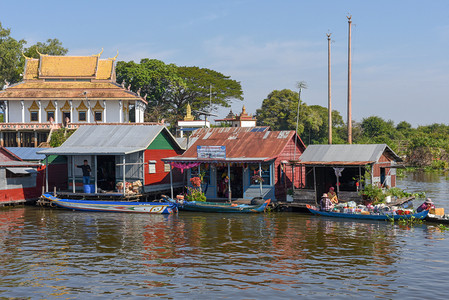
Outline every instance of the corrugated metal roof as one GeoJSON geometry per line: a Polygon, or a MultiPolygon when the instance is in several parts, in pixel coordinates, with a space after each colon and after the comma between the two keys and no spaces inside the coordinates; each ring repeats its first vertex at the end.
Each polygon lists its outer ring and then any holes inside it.
{"type": "Polygon", "coordinates": [[[171,136],[172,140],[177,146],[181,148],[176,140],[166,128],[165,126],[161,125],[85,125],[76,130],[60,147],[43,150],[37,153],[49,155],[51,154],[66,155],[120,155],[127,154],[144,150],[148,147],[161,131],[164,130],[171,136]]]}
{"type": "Polygon", "coordinates": [[[353,144],[351,145],[309,145],[301,156],[300,161],[301,163],[314,164],[332,163],[334,164],[337,162],[342,164],[355,163],[367,164],[368,163],[377,162],[381,156],[385,151],[396,161],[402,161],[400,157],[395,154],[386,144],[353,144]]]}
{"type": "Polygon", "coordinates": [[[23,160],[29,160],[36,161],[45,159],[45,155],[41,154],[37,154],[38,151],[42,151],[44,149],[40,148],[22,147],[5,147],[5,149],[6,149],[23,160]]]}
{"type": "MultiPolygon", "coordinates": [[[[197,146],[226,146],[226,160],[219,159],[222,161],[266,161],[276,158],[284,149],[287,144],[295,135],[295,131],[268,131],[267,126],[259,131],[254,131],[254,127],[229,127],[225,128],[204,128],[194,131],[190,137],[189,147],[182,156],[167,158],[166,161],[197,161],[197,146]]],[[[298,136],[298,142],[305,148],[304,144],[298,136]]],[[[202,159],[202,161],[207,161],[207,159],[202,159]]]]}

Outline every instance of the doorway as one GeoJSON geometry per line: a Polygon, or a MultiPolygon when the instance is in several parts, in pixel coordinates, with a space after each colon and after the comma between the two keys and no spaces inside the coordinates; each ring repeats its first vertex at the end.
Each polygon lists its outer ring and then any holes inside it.
{"type": "MultiPolygon", "coordinates": [[[[231,198],[243,198],[243,167],[231,167],[230,177],[231,191],[231,198]]],[[[227,178],[228,174],[228,169],[226,165],[221,167],[217,167],[216,177],[217,187],[217,197],[222,198],[228,198],[228,183],[227,183],[229,179],[227,178]]]]}
{"type": "Polygon", "coordinates": [[[102,190],[111,191],[115,190],[116,175],[115,170],[116,170],[115,165],[115,156],[97,156],[97,166],[98,164],[97,173],[97,184],[102,190]]]}

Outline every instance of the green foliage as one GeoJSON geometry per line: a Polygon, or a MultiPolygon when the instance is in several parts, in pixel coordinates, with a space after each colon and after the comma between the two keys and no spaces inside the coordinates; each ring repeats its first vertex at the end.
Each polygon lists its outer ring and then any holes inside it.
{"type": "Polygon", "coordinates": [[[376,204],[384,202],[386,196],[383,191],[379,186],[375,185],[367,184],[369,185],[365,185],[364,189],[359,192],[364,198],[372,200],[374,204],[376,204]]]}
{"type": "Polygon", "coordinates": [[[29,47],[25,48],[24,53],[25,56],[35,58],[39,58],[39,55],[37,51],[39,51],[41,54],[56,55],[62,56],[67,54],[68,50],[68,49],[63,47],[61,42],[57,39],[47,39],[47,41],[43,43],[41,42],[37,42],[36,44],[29,47]]]}
{"type": "Polygon", "coordinates": [[[187,187],[187,191],[186,198],[188,201],[195,201],[204,202],[206,201],[206,197],[204,193],[202,192],[200,188],[196,187],[187,187]]]}
{"type": "Polygon", "coordinates": [[[125,82],[125,86],[136,92],[140,91],[141,96],[147,95],[146,99],[149,103],[145,117],[146,121],[160,121],[165,118],[170,124],[174,124],[183,117],[188,103],[190,103],[193,110],[209,110],[220,106],[227,107],[232,99],[242,100],[243,93],[240,83],[216,71],[204,68],[194,67],[178,67],[173,64],[166,64],[160,60],[144,58],[138,64],[133,61],[128,62],[118,61],[116,69],[118,83],[125,82]],[[213,107],[209,107],[211,103],[213,107]]]}
{"type": "Polygon", "coordinates": [[[50,142],[50,146],[53,147],[58,147],[64,143],[67,139],[69,137],[76,131],[74,130],[68,130],[64,128],[62,128],[53,132],[51,136],[50,142]]]}
{"type": "Polygon", "coordinates": [[[24,59],[21,53],[24,45],[26,43],[25,40],[17,40],[11,37],[9,28],[3,28],[0,22],[0,90],[4,85],[6,81],[12,84],[20,81],[21,77],[21,73],[23,73],[24,59]]]}

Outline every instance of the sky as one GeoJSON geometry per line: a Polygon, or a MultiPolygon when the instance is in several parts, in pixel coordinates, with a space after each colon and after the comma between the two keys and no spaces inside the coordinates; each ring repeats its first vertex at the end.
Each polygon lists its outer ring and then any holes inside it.
{"type": "MultiPolygon", "coordinates": [[[[338,110],[347,121],[348,37],[348,15],[352,16],[352,119],[358,122],[372,115],[395,122],[406,121],[415,126],[437,123],[449,124],[449,102],[447,90],[449,86],[449,0],[418,1],[412,0],[344,1],[310,1],[220,0],[110,1],[43,1],[9,1],[1,3],[0,20],[4,28],[10,28],[12,37],[26,40],[29,45],[57,37],[69,51],[68,55],[89,55],[99,53],[104,47],[103,58],[112,57],[119,51],[118,60],[139,62],[143,58],[152,58],[182,66],[195,66],[212,69],[222,73],[241,83],[245,101],[234,100],[231,105],[234,113],[241,111],[244,104],[249,114],[254,114],[271,91],[286,89],[296,90],[296,82],[306,81],[308,88],[302,91],[301,98],[306,104],[328,106],[328,43],[326,34],[331,33],[332,110],[338,110]]],[[[216,112],[222,118],[230,111],[227,107],[216,112]]]]}

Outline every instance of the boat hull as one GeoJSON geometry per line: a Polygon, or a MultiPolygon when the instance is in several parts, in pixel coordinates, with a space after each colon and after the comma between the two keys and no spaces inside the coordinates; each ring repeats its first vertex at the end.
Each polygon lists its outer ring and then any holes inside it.
{"type": "Polygon", "coordinates": [[[312,214],[324,216],[328,217],[345,218],[357,219],[374,220],[393,220],[391,219],[397,220],[410,219],[413,217],[416,219],[425,219],[429,212],[428,210],[422,211],[423,212],[407,215],[394,215],[393,213],[389,214],[381,215],[369,215],[355,214],[345,213],[331,212],[321,211],[313,209],[309,204],[307,207],[312,214]]]}
{"type": "Polygon", "coordinates": [[[166,202],[136,202],[114,201],[105,201],[83,200],[60,199],[49,194],[41,195],[56,206],[68,209],[80,211],[89,211],[112,212],[140,213],[161,214],[169,214],[177,212],[177,204],[166,202]]]}
{"type": "Polygon", "coordinates": [[[231,206],[233,205],[225,203],[203,202],[185,202],[179,206],[180,210],[200,212],[204,212],[227,213],[260,213],[265,211],[271,200],[269,199],[264,202],[263,204],[259,205],[249,205],[243,204],[231,206]]]}

